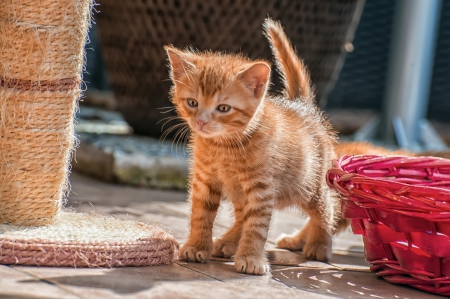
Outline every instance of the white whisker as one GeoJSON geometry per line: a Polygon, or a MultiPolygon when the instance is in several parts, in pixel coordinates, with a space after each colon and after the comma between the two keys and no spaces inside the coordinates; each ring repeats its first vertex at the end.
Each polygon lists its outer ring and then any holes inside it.
{"type": "Polygon", "coordinates": [[[170,127],[166,130],[165,130],[160,139],[162,143],[163,142],[164,142],[168,135],[170,133],[174,130],[180,127],[181,126],[186,125],[185,122],[181,122],[183,123],[176,124],[170,127]]]}
{"type": "MultiPolygon", "coordinates": [[[[173,146],[175,142],[183,131],[184,131],[185,127],[181,127],[181,128],[179,127],[173,139],[172,138],[171,151],[173,151],[173,146]]],[[[181,125],[186,126],[187,124],[185,123],[181,123],[183,124],[178,124],[181,125]]],[[[178,142],[177,142],[176,147],[176,151],[174,152],[177,152],[178,142]]]]}

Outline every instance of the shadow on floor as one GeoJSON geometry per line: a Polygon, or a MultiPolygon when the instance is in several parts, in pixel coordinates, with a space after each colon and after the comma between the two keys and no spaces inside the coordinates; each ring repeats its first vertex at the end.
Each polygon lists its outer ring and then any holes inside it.
{"type": "MultiPolygon", "coordinates": [[[[101,289],[108,289],[115,293],[122,294],[131,294],[151,289],[155,285],[159,282],[170,282],[193,281],[210,280],[210,278],[204,275],[193,273],[175,265],[170,266],[163,266],[145,267],[139,268],[135,267],[115,269],[103,272],[101,275],[74,275],[41,277],[41,280],[51,284],[60,285],[101,289]]],[[[19,283],[36,283],[36,280],[24,280],[19,283]]]]}
{"type": "Polygon", "coordinates": [[[46,297],[35,296],[31,297],[28,295],[23,295],[25,296],[19,295],[9,295],[0,294],[0,299],[46,299],[46,297]]]}

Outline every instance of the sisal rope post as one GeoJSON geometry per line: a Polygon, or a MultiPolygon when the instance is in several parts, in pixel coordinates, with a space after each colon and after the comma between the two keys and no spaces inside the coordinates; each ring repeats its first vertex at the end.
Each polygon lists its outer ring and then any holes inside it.
{"type": "Polygon", "coordinates": [[[84,46],[89,25],[92,0],[0,0],[0,223],[40,226],[53,223],[57,216],[68,188],[68,174],[70,157],[74,143],[74,115],[80,95],[81,74],[84,62],[84,46]]]}
{"type": "Polygon", "coordinates": [[[0,264],[48,266],[96,267],[146,266],[172,263],[176,258],[179,245],[171,235],[156,227],[140,223],[79,213],[62,212],[61,206],[69,187],[68,178],[69,163],[74,143],[74,115],[80,95],[81,74],[84,62],[84,45],[86,40],[93,0],[0,0],[0,224],[0,247],[0,264]]]}

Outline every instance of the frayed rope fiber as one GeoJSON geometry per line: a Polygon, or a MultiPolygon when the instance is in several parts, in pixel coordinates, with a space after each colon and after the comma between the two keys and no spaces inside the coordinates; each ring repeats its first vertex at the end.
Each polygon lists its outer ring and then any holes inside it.
{"type": "Polygon", "coordinates": [[[43,266],[88,267],[150,266],[154,265],[169,264],[175,260],[179,246],[176,240],[169,234],[154,226],[136,222],[85,214],[65,212],[60,212],[54,224],[32,228],[8,225],[0,225],[0,264],[9,264],[43,266]]]}
{"type": "Polygon", "coordinates": [[[168,264],[174,261],[179,245],[171,235],[154,226],[113,218],[106,218],[94,215],[64,212],[62,206],[69,189],[68,179],[69,167],[74,144],[74,115],[81,92],[80,88],[84,59],[84,49],[94,0],[0,0],[0,224],[0,247],[0,264],[13,264],[43,266],[93,267],[145,266],[168,264]]]}
{"type": "Polygon", "coordinates": [[[174,261],[179,245],[171,235],[154,226],[118,219],[62,211],[62,207],[69,190],[68,176],[71,157],[75,142],[74,129],[74,116],[81,91],[80,87],[84,60],[84,49],[94,0],[0,0],[0,224],[0,247],[0,264],[12,264],[42,266],[98,267],[145,266],[168,264],[174,261]]]}
{"type": "Polygon", "coordinates": [[[74,145],[74,115],[81,92],[80,88],[81,78],[84,62],[84,48],[91,16],[92,0],[0,0],[0,7],[0,223],[6,223],[37,226],[53,223],[57,216],[68,190],[68,177],[69,163],[74,145]]]}

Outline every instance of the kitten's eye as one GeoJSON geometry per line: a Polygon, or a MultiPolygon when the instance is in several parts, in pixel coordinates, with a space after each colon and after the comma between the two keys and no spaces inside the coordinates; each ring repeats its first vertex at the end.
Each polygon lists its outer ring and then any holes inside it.
{"type": "Polygon", "coordinates": [[[218,106],[217,109],[218,111],[223,112],[228,112],[231,108],[231,106],[223,104],[222,104],[218,106]]]}
{"type": "Polygon", "coordinates": [[[196,100],[192,98],[188,98],[187,101],[188,105],[192,107],[196,107],[198,106],[198,102],[196,100]]]}

